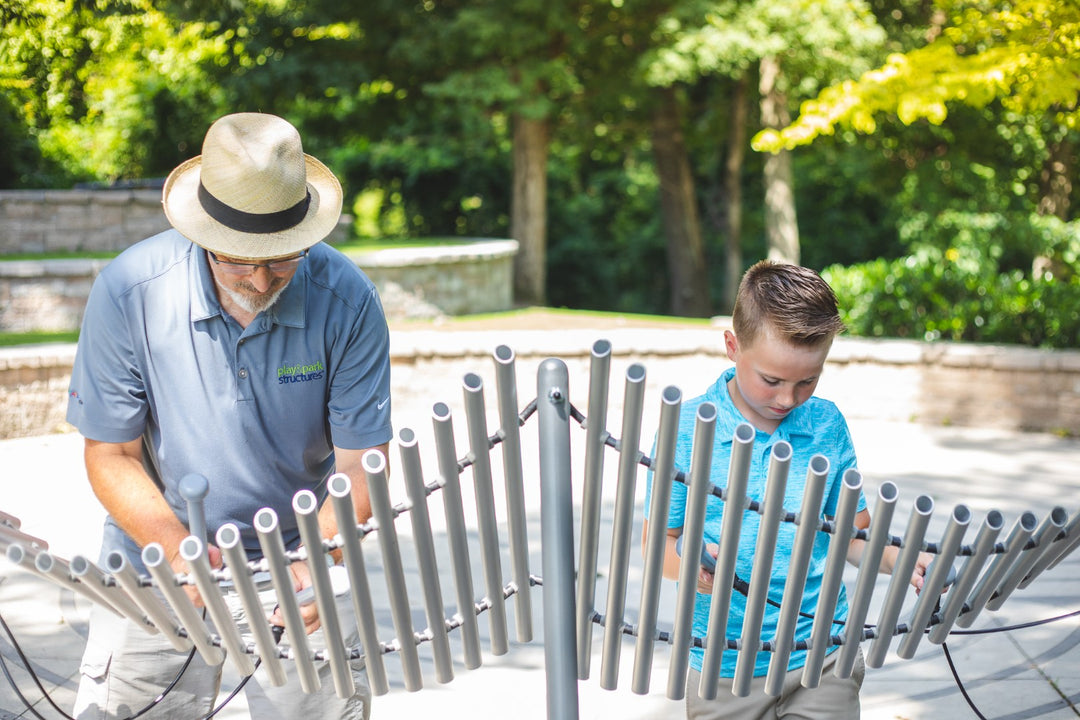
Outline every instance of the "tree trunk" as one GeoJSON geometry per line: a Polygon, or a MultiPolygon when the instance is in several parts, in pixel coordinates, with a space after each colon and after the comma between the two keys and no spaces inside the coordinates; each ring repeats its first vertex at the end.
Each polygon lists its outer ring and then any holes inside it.
{"type": "Polygon", "coordinates": [[[546,301],[546,211],[547,189],[547,155],[549,139],[549,124],[547,119],[535,120],[518,114],[513,116],[513,184],[511,206],[511,235],[520,245],[514,261],[514,289],[517,302],[528,305],[544,305],[546,301]]]}
{"type": "MultiPolygon", "coordinates": [[[[1071,206],[1072,178],[1074,173],[1073,152],[1072,145],[1066,137],[1052,143],[1040,175],[1040,196],[1037,208],[1040,215],[1051,215],[1068,222],[1071,206]]],[[[1050,274],[1060,279],[1068,279],[1070,272],[1068,265],[1062,259],[1039,255],[1034,258],[1032,268],[1033,277],[1037,278],[1050,274]]]]}
{"type": "Polygon", "coordinates": [[[742,194],[741,177],[747,143],[747,79],[744,74],[737,80],[731,100],[731,110],[727,157],[725,162],[724,177],[726,212],[725,269],[723,295],[723,311],[728,314],[732,312],[743,270],[743,259],[741,247],[742,213],[742,194]]]}
{"type": "MultiPolygon", "coordinates": [[[[790,153],[786,149],[766,156],[764,168],[765,200],[765,231],[769,258],[777,261],[800,264],[800,250],[790,153]]],[[[777,57],[769,56],[760,61],[761,120],[764,127],[778,129],[787,126],[791,121],[786,95],[777,85],[781,70],[777,57]]]]}
{"type": "Polygon", "coordinates": [[[652,140],[654,157],[657,166],[662,222],[666,243],[669,279],[671,288],[669,299],[670,311],[676,316],[707,317],[712,314],[703,242],[693,180],[683,136],[680,109],[675,91],[670,88],[662,88],[657,91],[658,104],[653,117],[652,140]]]}

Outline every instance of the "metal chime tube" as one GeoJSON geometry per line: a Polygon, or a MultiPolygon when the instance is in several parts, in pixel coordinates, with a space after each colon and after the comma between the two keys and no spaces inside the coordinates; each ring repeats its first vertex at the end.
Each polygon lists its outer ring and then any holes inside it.
{"type": "Polygon", "coordinates": [[[499,540],[495,511],[489,450],[490,446],[488,436],[482,379],[474,373],[467,373],[463,382],[466,419],[473,473],[474,487],[485,587],[490,606],[488,614],[491,648],[493,655],[502,655],[508,651],[508,637],[499,540]]]}
{"type": "Polygon", "coordinates": [[[998,510],[991,510],[984,519],[976,536],[972,552],[962,563],[952,587],[946,596],[946,601],[940,613],[941,622],[931,628],[928,638],[931,643],[939,644],[944,641],[962,609],[969,592],[975,583],[994,546],[996,539],[1005,524],[1002,515],[998,510]]]}
{"type": "Polygon", "coordinates": [[[381,642],[378,637],[370,584],[360,543],[360,536],[355,508],[351,494],[352,482],[350,477],[343,473],[337,473],[328,478],[328,490],[333,506],[339,534],[342,539],[343,562],[348,573],[356,622],[364,655],[365,667],[369,684],[374,695],[385,695],[389,690],[381,642]]]}
{"type": "Polygon", "coordinates": [[[454,575],[454,584],[461,623],[461,638],[465,667],[471,669],[479,667],[482,662],[468,542],[468,533],[463,516],[463,503],[450,408],[442,402],[433,405],[433,425],[438,465],[443,488],[442,492],[450,553],[454,575]]]}
{"type": "Polygon", "coordinates": [[[100,605],[116,615],[123,615],[106,600],[93,592],[88,586],[72,579],[66,565],[62,565],[46,550],[33,550],[16,541],[6,546],[5,554],[8,561],[15,565],[19,565],[64,588],[69,589],[85,597],[94,603],[100,605]]]}
{"type": "Polygon", "coordinates": [[[811,458],[807,471],[807,479],[800,511],[796,521],[797,528],[782,599],[774,642],[774,646],[765,685],[766,694],[776,697],[780,695],[787,672],[789,660],[793,645],[812,550],[820,524],[820,512],[830,465],[828,459],[819,453],[811,458]]]}
{"type": "Polygon", "coordinates": [[[530,642],[533,636],[527,528],[518,409],[518,401],[514,351],[506,345],[499,345],[493,354],[496,362],[496,388],[500,421],[501,443],[506,493],[507,519],[511,566],[511,572],[517,591],[514,597],[516,637],[519,642],[530,642]]]}
{"type": "Polygon", "coordinates": [[[317,498],[311,491],[304,489],[294,495],[292,505],[297,521],[301,542],[308,555],[308,567],[313,585],[320,623],[327,646],[326,650],[336,693],[339,698],[346,699],[354,694],[355,686],[348,660],[347,649],[324,551],[322,534],[319,527],[317,498]]]}
{"type": "Polygon", "coordinates": [[[654,462],[652,467],[653,475],[651,502],[648,523],[648,534],[645,541],[643,578],[639,608],[638,628],[632,685],[632,692],[643,694],[648,693],[656,635],[656,625],[663,568],[668,538],[667,522],[674,472],[674,457],[682,395],[678,388],[669,385],[662,393],[662,403],[654,462]]]}
{"type": "Polygon", "coordinates": [[[905,595],[910,587],[910,580],[923,545],[923,541],[934,506],[933,499],[926,495],[921,495],[916,498],[894,567],[877,624],[877,634],[866,657],[867,667],[877,668],[882,666],[892,640],[905,595]]]}
{"type": "Polygon", "coordinates": [[[419,451],[415,434],[412,430],[405,428],[398,433],[398,440],[405,483],[411,507],[409,512],[424,596],[437,680],[441,683],[449,683],[454,677],[453,667],[435,551],[435,546],[427,503],[427,492],[423,479],[419,451]]]}
{"type": "Polygon", "coordinates": [[[737,659],[732,689],[733,694],[739,697],[746,697],[749,693],[757,654],[760,649],[761,630],[777,540],[778,529],[784,513],[783,505],[792,454],[791,445],[785,441],[778,441],[772,447],[761,520],[758,533],[742,630],[741,645],[737,659]]]}
{"type": "Polygon", "coordinates": [[[234,523],[227,523],[219,528],[215,536],[216,543],[222,553],[224,562],[229,571],[232,582],[245,614],[261,660],[261,666],[267,673],[272,685],[280,687],[286,683],[287,679],[269,624],[265,621],[264,613],[241,540],[241,533],[234,523]]]}
{"type": "MultiPolygon", "coordinates": [[[[13,544],[20,544],[32,554],[38,550],[48,550],[48,543],[43,540],[27,534],[23,532],[17,527],[9,525],[0,524],[0,550],[4,550],[9,546],[13,544]]],[[[14,518],[15,522],[19,520],[9,515],[8,518],[14,518]]]]}
{"type": "Polygon", "coordinates": [[[1069,550],[1073,541],[1080,542],[1080,513],[1076,513],[1057,539],[1053,540],[1053,549],[1049,551],[1038,560],[1018,587],[1024,589],[1039,575],[1045,570],[1055,565],[1069,550]]]}
{"type": "Polygon", "coordinates": [[[206,609],[220,636],[222,644],[238,672],[243,676],[253,674],[255,667],[253,661],[246,651],[246,646],[241,637],[240,631],[230,612],[212,575],[204,541],[197,536],[189,536],[181,542],[179,549],[181,558],[186,562],[204,603],[206,609]]]}
{"type": "Polygon", "coordinates": [[[69,588],[120,616],[142,623],[142,618],[137,615],[133,617],[125,612],[126,607],[118,607],[104,593],[102,588],[91,583],[79,582],[72,574],[71,569],[67,561],[43,550],[32,556],[28,556],[28,560],[32,559],[32,567],[42,576],[69,588]]]}
{"type": "Polygon", "coordinates": [[[605,442],[607,438],[606,421],[608,406],[608,389],[610,372],[611,344],[606,340],[598,340],[592,345],[590,370],[588,416],[585,427],[585,446],[576,608],[577,615],[578,677],[582,680],[588,679],[590,673],[595,595],[605,442]]]}
{"type": "Polygon", "coordinates": [[[964,628],[969,628],[985,606],[995,588],[1023,550],[1028,540],[1036,529],[1038,521],[1033,512],[1025,511],[1017,520],[1005,542],[1004,551],[994,557],[967,600],[968,610],[957,619],[957,626],[964,628]]]}
{"type": "Polygon", "coordinates": [[[1061,541],[1061,545],[1059,549],[1054,552],[1054,556],[1051,561],[1047,564],[1046,569],[1052,569],[1080,545],[1080,512],[1074,518],[1066,532],[1068,537],[1061,541]]]}
{"type": "Polygon", "coordinates": [[[205,662],[211,666],[222,664],[224,657],[221,649],[213,644],[213,639],[209,629],[203,621],[188,594],[177,585],[176,577],[166,559],[163,547],[157,542],[146,545],[143,549],[141,555],[143,563],[150,573],[155,583],[205,662]]]}
{"type": "Polygon", "coordinates": [[[612,539],[601,667],[600,687],[611,690],[617,687],[627,580],[627,569],[630,551],[636,483],[640,450],[640,438],[645,376],[645,367],[635,362],[626,370],[625,395],[612,539]]]}
{"type": "MultiPolygon", "coordinates": [[[[715,639],[707,644],[704,653],[699,696],[705,699],[716,699],[719,689],[719,678],[722,656],[727,649],[726,633],[742,525],[747,505],[746,492],[756,430],[746,422],[738,424],[734,430],[728,471],[727,486],[724,490],[724,506],[712,592],[707,637],[715,639]]],[[[688,602],[693,602],[693,591],[688,602]]]]}
{"type": "Polygon", "coordinates": [[[371,450],[364,454],[362,462],[367,478],[367,486],[374,518],[378,525],[378,537],[384,569],[392,618],[398,640],[406,690],[415,691],[422,689],[422,675],[419,661],[408,596],[386,473],[386,459],[379,451],[371,450]]]}
{"type": "Polygon", "coordinates": [[[569,430],[570,407],[568,369],[560,359],[548,358],[540,364],[537,376],[537,394],[541,507],[545,665],[546,669],[547,715],[550,720],[575,720],[579,715],[576,658],[577,651],[574,576],[574,542],[571,457],[569,430]]]}
{"type": "Polygon", "coordinates": [[[1038,561],[1052,549],[1052,540],[1061,533],[1067,521],[1067,512],[1061,507],[1054,507],[1032,537],[1036,547],[1024,551],[1006,575],[1001,579],[986,606],[990,610],[998,610],[1038,561]]]}
{"type": "Polygon", "coordinates": [[[833,620],[842,584],[843,572],[852,535],[854,530],[853,525],[863,484],[861,473],[856,468],[850,468],[844,472],[834,523],[834,529],[826,559],[821,586],[812,624],[810,645],[805,661],[801,683],[805,688],[816,688],[820,683],[824,657],[832,641],[833,620]]]}
{"type": "Polygon", "coordinates": [[[322,685],[314,664],[304,624],[296,597],[277,514],[272,508],[262,508],[254,515],[254,525],[263,555],[266,561],[290,642],[291,655],[296,663],[302,691],[306,693],[315,693],[322,685]]]}
{"type": "Polygon", "coordinates": [[[67,564],[67,570],[76,581],[82,583],[96,595],[115,608],[123,615],[129,618],[136,619],[139,624],[145,626],[146,620],[142,611],[120,586],[108,586],[105,573],[86,557],[81,555],[75,555],[67,564]]]}
{"type": "Polygon", "coordinates": [[[885,482],[879,488],[869,530],[859,565],[855,588],[849,606],[849,614],[842,634],[843,643],[834,667],[834,675],[839,678],[847,678],[851,676],[858,650],[863,637],[863,628],[877,577],[884,547],[891,540],[889,531],[898,496],[897,488],[892,482],[885,482]]]}
{"type": "Polygon", "coordinates": [[[960,504],[955,507],[939,547],[938,554],[927,570],[924,583],[909,622],[909,631],[902,639],[897,648],[897,654],[900,658],[909,659],[913,657],[936,606],[940,599],[940,595],[951,570],[964,535],[970,523],[971,511],[966,505],[960,504]]]}
{"type": "Polygon", "coordinates": [[[164,603],[147,587],[142,586],[140,578],[123,553],[112,550],[106,557],[106,568],[116,581],[140,608],[153,625],[144,628],[152,634],[160,632],[164,638],[168,640],[175,650],[182,652],[190,649],[192,643],[178,634],[178,628],[164,603]]]}

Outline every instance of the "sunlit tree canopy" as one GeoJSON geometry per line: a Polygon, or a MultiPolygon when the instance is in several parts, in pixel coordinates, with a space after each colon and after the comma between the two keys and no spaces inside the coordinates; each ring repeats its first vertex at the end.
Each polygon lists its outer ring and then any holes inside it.
{"type": "Polygon", "coordinates": [[[823,90],[818,97],[803,103],[796,121],[780,131],[764,131],[754,138],[755,149],[771,151],[807,144],[822,135],[831,135],[839,126],[868,134],[875,132],[880,115],[893,114],[907,125],[923,119],[938,125],[945,120],[950,102],[981,108],[997,100],[1004,109],[1027,115],[1048,114],[1060,125],[1071,130],[1080,125],[1080,108],[1076,102],[1080,85],[1080,4],[1073,0],[1019,0],[1009,3],[973,2],[969,0],[937,0],[937,6],[949,20],[940,33],[926,45],[908,53],[891,55],[883,66],[823,90]]]}

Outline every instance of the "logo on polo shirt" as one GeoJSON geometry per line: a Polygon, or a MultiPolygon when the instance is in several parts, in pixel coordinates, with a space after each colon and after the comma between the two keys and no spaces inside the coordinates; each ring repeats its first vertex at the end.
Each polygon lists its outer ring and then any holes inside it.
{"type": "Polygon", "coordinates": [[[279,367],[277,371],[278,383],[282,385],[292,383],[313,381],[314,380],[320,380],[324,377],[325,368],[321,360],[310,363],[285,364],[279,367]]]}

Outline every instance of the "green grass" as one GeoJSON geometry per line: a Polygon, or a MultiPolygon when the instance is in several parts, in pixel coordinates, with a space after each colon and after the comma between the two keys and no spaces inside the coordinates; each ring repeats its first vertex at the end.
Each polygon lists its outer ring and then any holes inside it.
{"type": "Polygon", "coordinates": [[[96,251],[92,252],[66,251],[57,251],[46,253],[24,253],[6,254],[0,255],[0,261],[44,260],[59,259],[112,259],[116,257],[120,251],[96,251]]]}
{"type": "Polygon", "coordinates": [[[51,343],[73,343],[78,341],[79,331],[58,331],[56,332],[32,332],[22,333],[0,332],[0,347],[9,347],[34,344],[51,343]]]}

